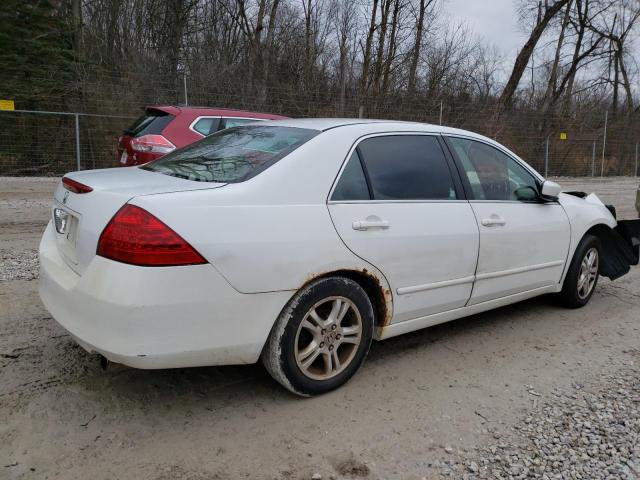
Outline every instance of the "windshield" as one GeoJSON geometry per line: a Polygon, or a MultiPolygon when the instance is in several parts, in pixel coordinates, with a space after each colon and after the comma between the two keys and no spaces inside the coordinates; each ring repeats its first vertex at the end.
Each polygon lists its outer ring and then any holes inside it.
{"type": "Polygon", "coordinates": [[[220,131],[193,144],[175,151],[140,168],[160,173],[196,181],[224,183],[242,182],[260,173],[321,132],[314,130],[290,127],[268,126],[243,126],[220,131]]]}

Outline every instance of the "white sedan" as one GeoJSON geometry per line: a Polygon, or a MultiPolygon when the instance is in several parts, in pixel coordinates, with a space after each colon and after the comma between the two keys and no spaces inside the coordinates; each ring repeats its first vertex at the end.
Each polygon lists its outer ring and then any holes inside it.
{"type": "Polygon", "coordinates": [[[87,350],[128,366],[153,369],[262,362],[277,381],[297,395],[315,395],[343,385],[363,363],[373,339],[380,340],[552,292],[568,307],[583,307],[593,294],[600,274],[616,279],[638,261],[632,221],[621,229],[611,212],[595,195],[565,194],[502,145],[471,132],[418,123],[324,119],[271,121],[224,130],[142,167],[77,172],[66,175],[55,192],[51,219],[40,244],[40,295],[51,315],[87,350]]]}

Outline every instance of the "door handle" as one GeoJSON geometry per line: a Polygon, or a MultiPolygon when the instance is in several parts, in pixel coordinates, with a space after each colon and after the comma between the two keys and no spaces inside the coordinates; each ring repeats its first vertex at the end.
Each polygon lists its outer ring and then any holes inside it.
{"type": "Polygon", "coordinates": [[[390,226],[389,222],[385,220],[364,220],[358,221],[353,222],[352,227],[355,230],[361,231],[378,228],[383,229],[388,229],[390,226]]]}
{"type": "Polygon", "coordinates": [[[496,215],[492,215],[491,217],[487,218],[481,220],[481,224],[486,227],[501,226],[507,225],[506,224],[506,220],[503,218],[496,215]]]}

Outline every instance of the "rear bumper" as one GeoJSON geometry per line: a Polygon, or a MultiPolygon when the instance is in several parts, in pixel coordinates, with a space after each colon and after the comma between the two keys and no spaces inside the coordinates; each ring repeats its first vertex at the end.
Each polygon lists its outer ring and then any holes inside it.
{"type": "Polygon", "coordinates": [[[256,362],[272,326],[280,311],[291,296],[291,292],[279,292],[256,294],[242,294],[233,289],[212,265],[149,268],[132,266],[95,256],[81,277],[68,267],[57,251],[54,232],[50,222],[43,236],[40,246],[40,297],[51,315],[88,351],[102,354],[110,360],[133,367],[150,369],[252,363],[256,362]]]}

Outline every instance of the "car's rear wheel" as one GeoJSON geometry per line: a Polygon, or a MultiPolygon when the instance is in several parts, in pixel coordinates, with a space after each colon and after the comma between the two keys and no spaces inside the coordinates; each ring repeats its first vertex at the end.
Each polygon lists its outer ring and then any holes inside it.
{"type": "Polygon", "coordinates": [[[601,251],[601,245],[600,241],[596,236],[590,235],[585,235],[578,246],[575,252],[564,282],[563,288],[559,296],[561,303],[568,308],[578,308],[587,304],[594,292],[599,278],[601,251]]]}
{"type": "Polygon", "coordinates": [[[302,288],[292,299],[280,315],[270,334],[261,357],[266,368],[273,377],[286,388],[299,395],[308,396],[324,393],[339,387],[351,378],[363,362],[368,352],[372,339],[374,320],[372,304],[365,291],[355,281],[340,277],[330,277],[320,279],[302,288]]]}

